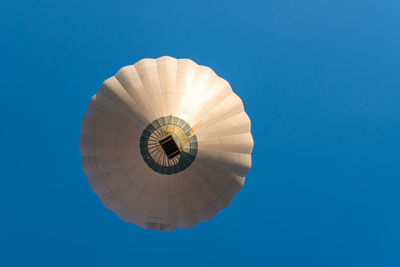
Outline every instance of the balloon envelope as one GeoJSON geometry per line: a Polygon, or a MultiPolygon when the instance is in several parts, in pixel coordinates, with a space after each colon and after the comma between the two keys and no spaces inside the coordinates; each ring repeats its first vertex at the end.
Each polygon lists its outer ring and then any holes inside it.
{"type": "Polygon", "coordinates": [[[88,178],[90,187],[98,195],[105,207],[115,212],[122,220],[134,223],[143,228],[168,231],[178,228],[188,228],[211,218],[220,210],[228,206],[234,196],[242,187],[247,173],[251,166],[251,156],[253,141],[250,129],[250,120],[244,110],[242,101],[232,90],[228,82],[216,75],[213,70],[187,59],[177,59],[170,57],[162,57],[155,59],[143,59],[133,65],[124,67],[118,71],[116,75],[106,80],[89,102],[87,112],[82,120],[79,146],[82,157],[82,167],[88,178]]]}

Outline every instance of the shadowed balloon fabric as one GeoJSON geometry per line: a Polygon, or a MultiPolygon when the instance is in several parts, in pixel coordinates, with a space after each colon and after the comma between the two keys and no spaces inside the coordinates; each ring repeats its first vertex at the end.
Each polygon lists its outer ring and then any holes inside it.
{"type": "Polygon", "coordinates": [[[82,120],[79,146],[82,157],[82,167],[88,178],[90,186],[106,207],[115,212],[122,220],[134,223],[143,228],[168,231],[178,228],[188,228],[211,218],[220,210],[228,206],[234,196],[242,187],[247,173],[251,166],[251,156],[253,141],[250,131],[250,120],[244,110],[242,101],[232,90],[228,82],[216,75],[213,70],[187,59],[177,59],[170,57],[162,57],[155,59],[142,59],[134,65],[124,67],[114,76],[105,81],[97,94],[92,97],[89,103],[87,112],[82,120]]]}

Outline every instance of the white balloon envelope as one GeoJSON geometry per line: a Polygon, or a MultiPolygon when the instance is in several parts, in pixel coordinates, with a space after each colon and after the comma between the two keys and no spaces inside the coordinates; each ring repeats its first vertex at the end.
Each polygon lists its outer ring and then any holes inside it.
{"type": "Polygon", "coordinates": [[[136,224],[143,228],[168,231],[178,228],[188,228],[211,218],[219,211],[228,206],[234,196],[242,187],[247,173],[251,166],[251,154],[253,146],[253,140],[250,130],[250,120],[244,110],[242,101],[232,90],[228,82],[216,75],[211,68],[199,65],[188,59],[177,59],[165,56],[155,59],[143,59],[133,65],[124,67],[118,71],[116,75],[106,80],[89,102],[87,112],[82,120],[79,146],[82,157],[82,167],[88,178],[91,189],[98,195],[104,206],[115,212],[122,220],[136,224]]]}

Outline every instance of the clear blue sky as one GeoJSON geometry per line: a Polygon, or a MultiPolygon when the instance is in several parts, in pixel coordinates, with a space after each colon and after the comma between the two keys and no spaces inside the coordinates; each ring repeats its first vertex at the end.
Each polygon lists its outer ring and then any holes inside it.
{"type": "Polygon", "coordinates": [[[399,250],[400,120],[400,1],[353,0],[185,1],[35,1],[4,0],[0,4],[1,106],[1,175],[0,266],[288,266],[323,267],[327,266],[400,267],[399,250]],[[253,163],[244,187],[229,206],[210,221],[202,223],[191,229],[166,232],[144,230],[120,220],[115,214],[103,207],[96,195],[91,191],[81,167],[78,146],[81,119],[85,113],[88,101],[105,79],[115,74],[118,69],[146,57],[158,57],[164,55],[192,59],[198,63],[212,67],[218,75],[228,80],[237,94],[242,98],[251,120],[255,143],[253,163]]]}

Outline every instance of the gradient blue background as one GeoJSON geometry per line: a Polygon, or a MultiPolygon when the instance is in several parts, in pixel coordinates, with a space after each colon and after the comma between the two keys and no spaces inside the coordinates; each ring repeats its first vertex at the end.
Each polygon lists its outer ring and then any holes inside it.
{"type": "Polygon", "coordinates": [[[319,0],[219,1],[31,1],[3,0],[0,4],[1,106],[1,175],[0,266],[319,266],[400,266],[399,254],[400,98],[400,1],[349,0],[323,1],[319,0]],[[192,59],[198,63],[212,67],[218,75],[228,80],[235,91],[242,99],[252,122],[254,141],[253,166],[247,177],[245,186],[229,206],[210,221],[202,223],[191,229],[170,232],[148,231],[124,222],[104,207],[90,188],[81,167],[78,146],[81,119],[85,113],[88,101],[105,79],[115,74],[119,68],[145,57],[158,57],[163,55],[192,59]]]}

